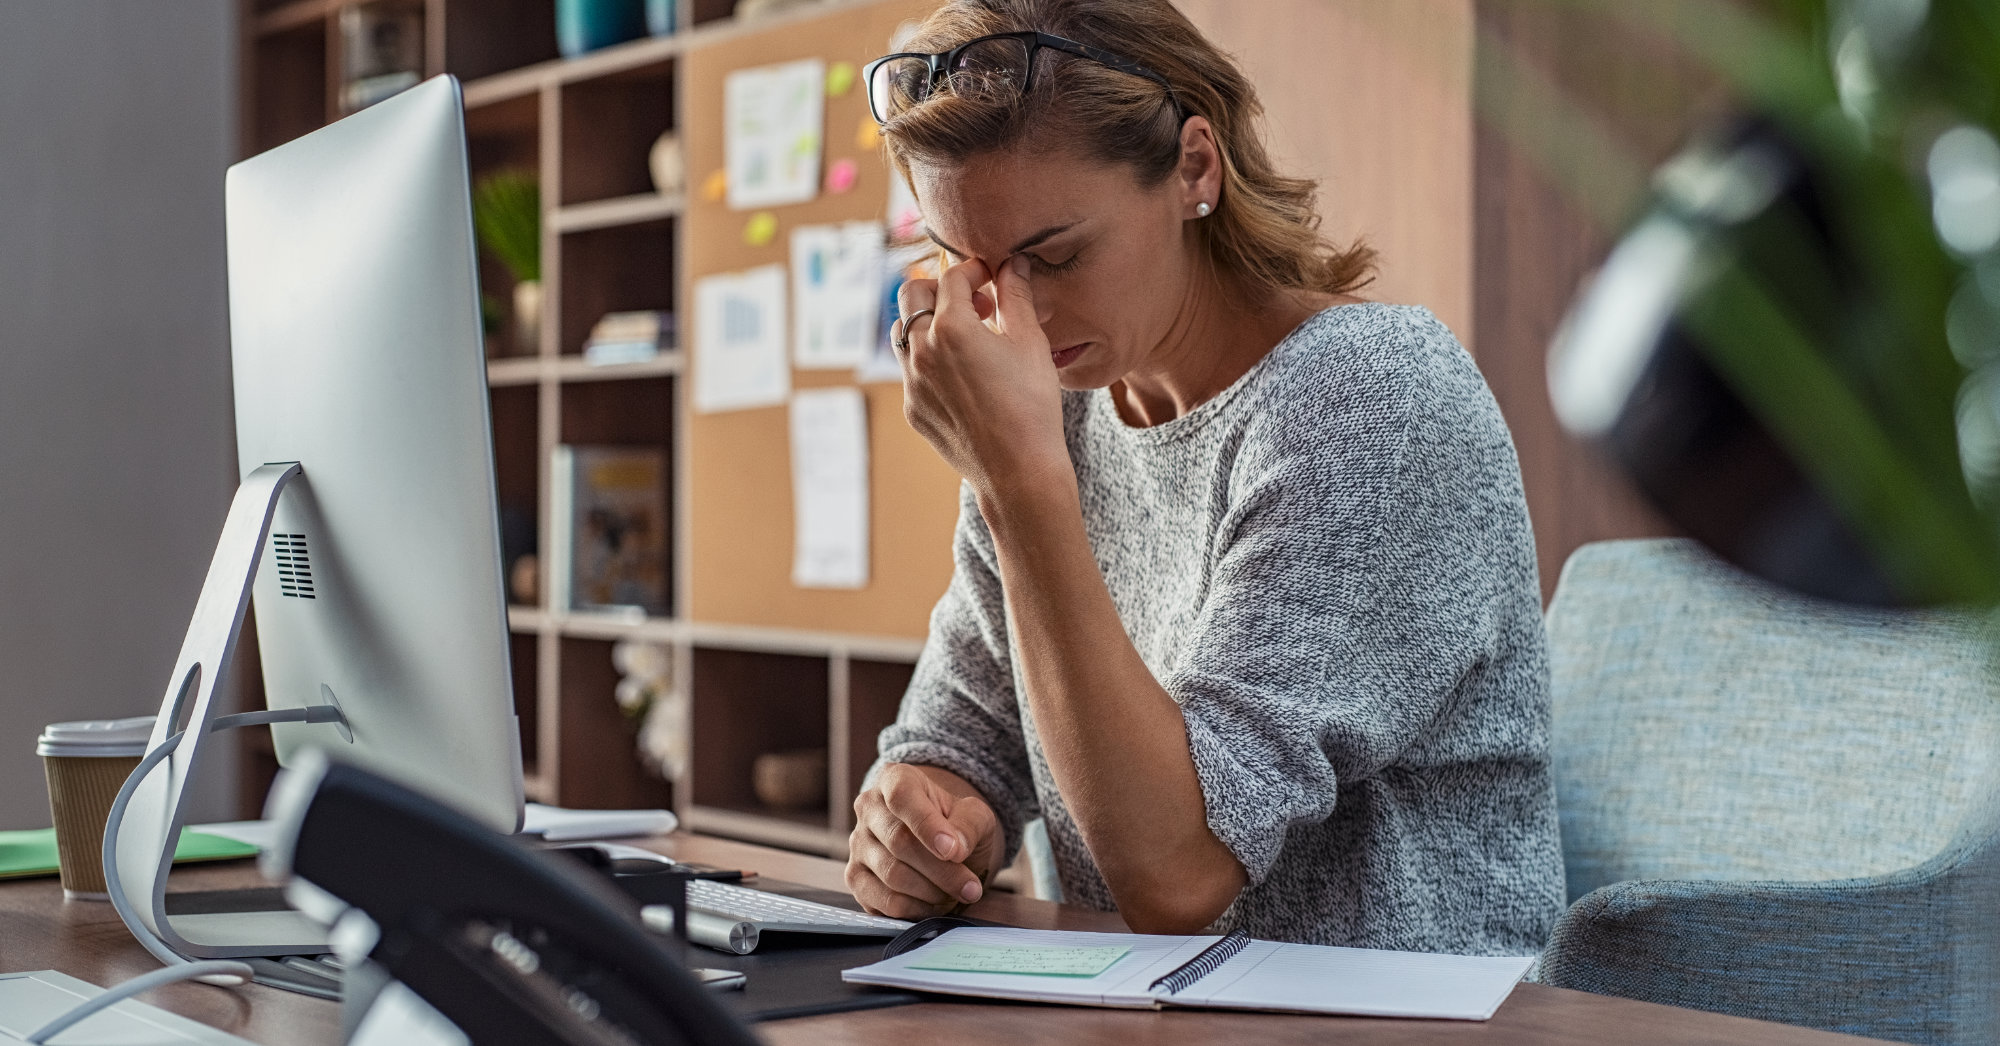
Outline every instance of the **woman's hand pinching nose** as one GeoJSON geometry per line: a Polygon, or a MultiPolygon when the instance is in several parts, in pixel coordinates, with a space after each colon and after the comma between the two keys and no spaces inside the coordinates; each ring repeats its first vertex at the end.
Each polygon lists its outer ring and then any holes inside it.
{"type": "Polygon", "coordinates": [[[906,283],[900,304],[905,317],[929,307],[935,312],[911,332],[909,348],[903,354],[906,419],[982,497],[1002,496],[1049,481],[1075,486],[1063,433],[1060,388],[1046,335],[1041,330],[1027,256],[1015,255],[993,272],[975,258],[950,266],[934,284],[919,280],[906,283]]]}

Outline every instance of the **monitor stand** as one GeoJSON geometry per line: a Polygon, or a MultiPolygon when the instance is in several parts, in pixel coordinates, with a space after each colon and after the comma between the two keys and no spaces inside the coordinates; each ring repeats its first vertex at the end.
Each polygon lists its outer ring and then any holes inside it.
{"type": "MultiPolygon", "coordinates": [[[[148,931],[180,957],[204,959],[323,954],[329,951],[326,928],[291,908],[168,915],[165,889],[184,818],[187,787],[205,758],[219,724],[214,697],[233,656],[262,552],[279,497],[289,482],[303,474],[297,461],[261,465],[244,480],[232,503],[146,749],[151,754],[172,738],[182,722],[179,742],[134,787],[123,818],[115,827],[115,873],[130,904],[120,914],[143,943],[148,931]]],[[[239,719],[271,722],[272,713],[256,713],[239,719]]]]}

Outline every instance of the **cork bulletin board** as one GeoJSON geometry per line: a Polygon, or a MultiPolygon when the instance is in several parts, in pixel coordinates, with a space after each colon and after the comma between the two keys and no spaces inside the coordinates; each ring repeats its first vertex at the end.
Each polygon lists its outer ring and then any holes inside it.
{"type": "MultiPolygon", "coordinates": [[[[950,539],[957,511],[958,477],[904,421],[899,384],[863,383],[868,413],[870,538],[868,584],[862,589],[807,589],[792,584],[793,510],[788,415],[784,406],[687,415],[688,618],[696,622],[923,638],[930,610],[952,573],[950,539]]],[[[789,260],[790,230],[800,225],[883,219],[892,175],[878,147],[865,148],[856,133],[869,118],[863,86],[826,98],[822,174],[840,159],[855,159],[860,175],[847,193],[822,193],[804,203],[767,208],[777,219],[776,233],[761,247],[746,242],[743,230],[756,210],[734,210],[700,191],[706,178],[724,167],[724,79],[731,71],[811,58],[860,66],[882,54],[900,22],[921,18],[936,5],[928,0],[882,0],[862,5],[841,5],[815,17],[782,20],[765,29],[693,47],[686,55],[683,132],[690,189],[681,301],[693,305],[695,280],[789,260]]],[[[856,383],[853,371],[791,369],[793,390],[856,383]]]]}

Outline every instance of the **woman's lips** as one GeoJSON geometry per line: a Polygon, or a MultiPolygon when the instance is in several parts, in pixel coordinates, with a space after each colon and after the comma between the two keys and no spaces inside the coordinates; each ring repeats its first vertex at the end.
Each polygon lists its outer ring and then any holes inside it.
{"type": "Polygon", "coordinates": [[[1059,370],[1072,363],[1087,348],[1089,343],[1085,342],[1050,352],[1054,364],[1059,370]]]}

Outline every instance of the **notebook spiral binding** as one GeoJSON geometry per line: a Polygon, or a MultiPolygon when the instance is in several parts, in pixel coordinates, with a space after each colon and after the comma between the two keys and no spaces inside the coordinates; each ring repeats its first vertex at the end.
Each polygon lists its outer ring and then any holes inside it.
{"type": "Polygon", "coordinates": [[[1149,986],[1149,990],[1165,989],[1170,994],[1176,994],[1197,982],[1221,966],[1250,944],[1253,939],[1240,931],[1232,931],[1179,967],[1156,980],[1149,986]]]}

